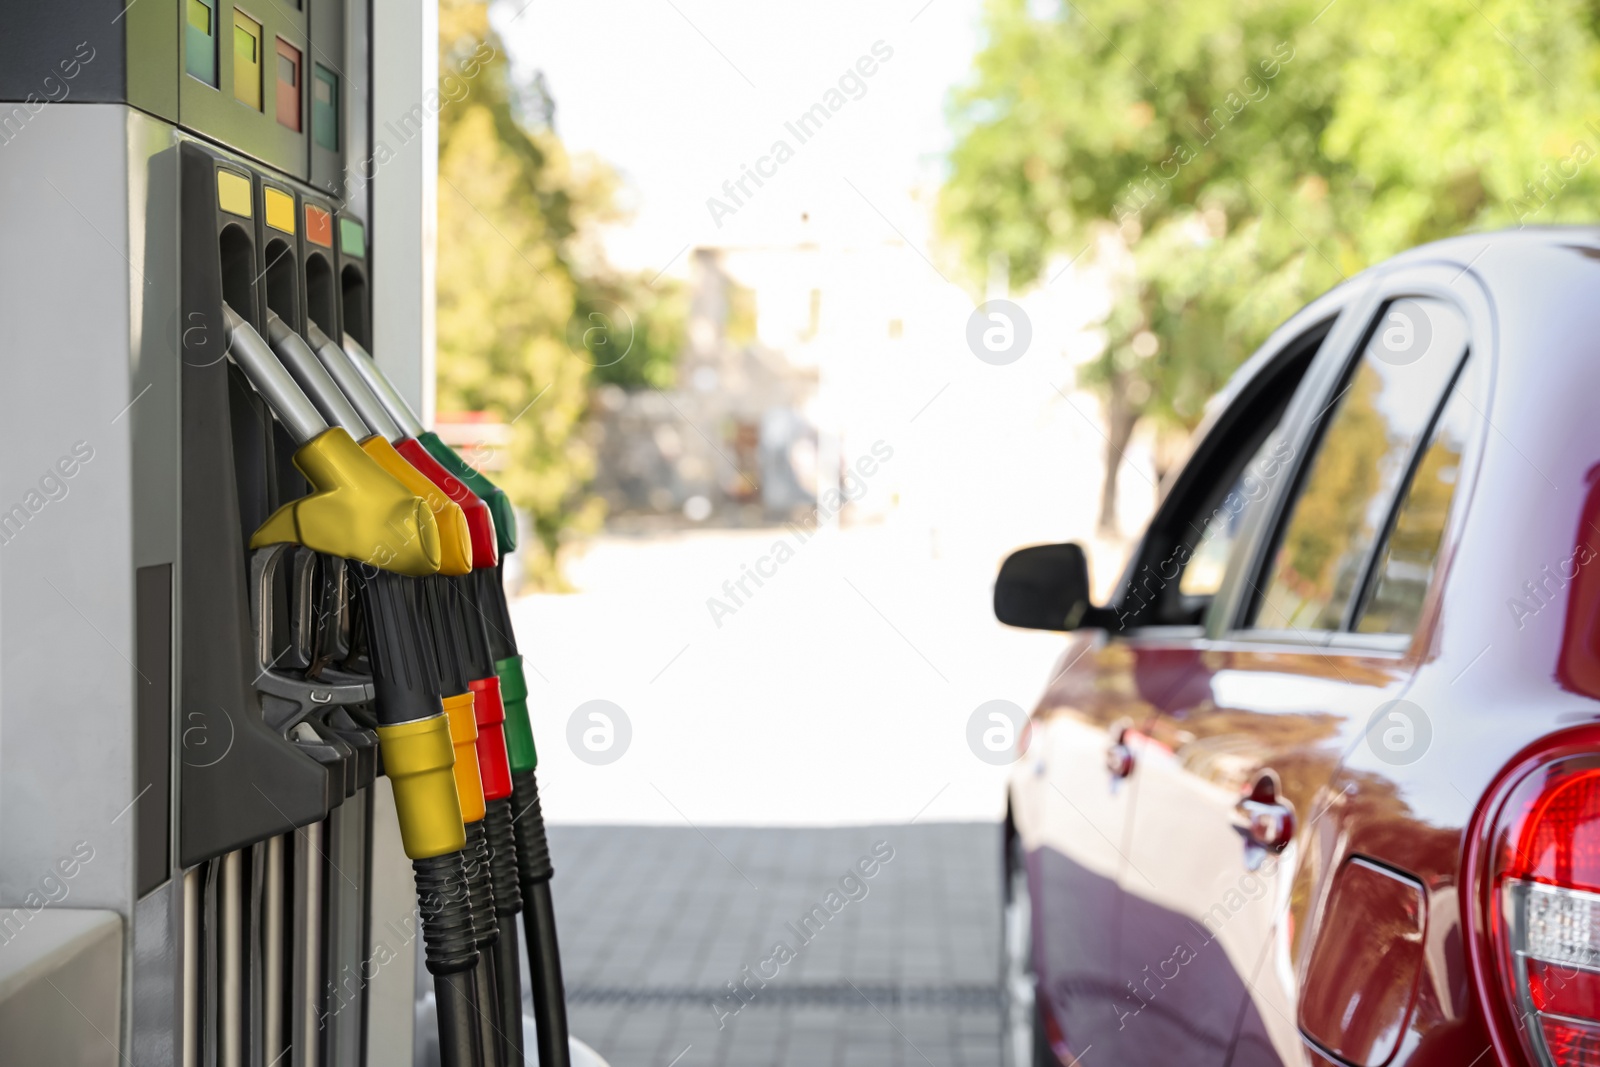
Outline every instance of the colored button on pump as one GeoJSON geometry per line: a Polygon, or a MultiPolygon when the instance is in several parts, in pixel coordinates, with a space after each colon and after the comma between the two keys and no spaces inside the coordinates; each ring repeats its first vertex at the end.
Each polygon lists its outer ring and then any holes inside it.
{"type": "Polygon", "coordinates": [[[217,172],[217,189],[218,205],[223,211],[246,218],[253,217],[250,179],[231,171],[220,169],[217,172]]]}
{"type": "Polygon", "coordinates": [[[293,197],[277,188],[264,187],[265,218],[268,225],[276,229],[292,234],[296,233],[296,215],[293,197]]]}
{"type": "Polygon", "coordinates": [[[314,244],[324,247],[332,247],[332,220],[329,212],[308,203],[305,207],[305,231],[307,240],[314,244]]]}
{"type": "Polygon", "coordinates": [[[346,255],[355,258],[365,258],[365,235],[362,223],[349,217],[340,217],[340,249],[346,255]]]}
{"type": "Polygon", "coordinates": [[[217,84],[216,68],[215,13],[214,0],[187,0],[187,14],[185,32],[185,69],[189,75],[214,88],[217,84]]]}

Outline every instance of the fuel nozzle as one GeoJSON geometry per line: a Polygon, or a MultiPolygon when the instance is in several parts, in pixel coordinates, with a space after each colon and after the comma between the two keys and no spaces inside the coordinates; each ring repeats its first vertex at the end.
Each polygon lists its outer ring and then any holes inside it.
{"type": "Polygon", "coordinates": [[[272,408],[298,446],[292,460],[313,488],[309,495],[280,507],[251,537],[251,548],[277,543],[299,543],[317,551],[407,575],[437,574],[442,560],[438,523],[429,507],[374,463],[341,425],[330,427],[255,330],[224,304],[230,356],[272,408]]]}
{"type": "MultiPolygon", "coordinates": [[[[469,487],[450,475],[416,439],[405,432],[359,368],[357,361],[342,350],[313,325],[307,329],[319,359],[329,378],[372,430],[375,438],[381,437],[436,494],[441,494],[461,510],[470,543],[469,564],[459,569],[441,568],[441,574],[464,574],[472,569],[496,565],[498,556],[496,520],[488,507],[469,487]]],[[[395,393],[395,404],[404,404],[395,393]]],[[[389,393],[395,392],[383,378],[389,393]]]]}
{"type": "MultiPolygon", "coordinates": [[[[407,854],[414,860],[459,851],[465,839],[451,773],[455,759],[430,662],[423,654],[415,594],[403,576],[436,574],[440,561],[438,527],[432,511],[358,447],[344,425],[331,426],[257,332],[229,306],[224,305],[230,354],[299,446],[293,460],[313,488],[308,496],[280,507],[251,538],[252,547],[281,543],[299,544],[355,564],[354,576],[363,611],[379,735],[386,771],[394,784],[407,854]]],[[[287,328],[273,315],[268,324],[284,347],[287,328]]]]}
{"type": "MultiPolygon", "coordinates": [[[[397,453],[387,437],[373,424],[371,407],[361,409],[349,395],[343,382],[335,377],[326,360],[274,313],[268,313],[268,332],[272,347],[286,370],[320,414],[332,425],[344,428],[374,462],[429,507],[439,528],[441,560],[437,571],[447,574],[469,573],[473,561],[471,535],[462,509],[397,453]]],[[[328,341],[313,324],[306,330],[312,344],[319,348],[328,341]]]]}
{"type": "MultiPolygon", "coordinates": [[[[313,488],[309,495],[279,509],[251,538],[252,547],[281,543],[298,544],[349,562],[361,604],[382,761],[393,788],[404,849],[414,864],[428,968],[435,975],[441,1015],[441,1045],[447,1064],[475,1063],[481,1055],[472,978],[479,961],[463,854],[466,835],[454,779],[455,750],[441,701],[440,684],[424,630],[417,578],[437,574],[443,557],[436,513],[354,442],[353,433],[366,433],[353,409],[328,405],[333,427],[251,325],[225,304],[230,354],[299,446],[292,460],[313,488]]],[[[321,368],[292,331],[273,315],[267,326],[280,354],[300,372],[321,368]]]]}
{"type": "MultiPolygon", "coordinates": [[[[509,498],[493,482],[470,466],[420,420],[364,348],[347,334],[341,352],[331,345],[317,347],[326,364],[342,354],[366,387],[356,405],[365,413],[369,401],[377,406],[368,424],[402,436],[393,438],[397,449],[459,501],[472,521],[473,511],[457,492],[468,491],[492,514],[498,558],[488,567],[474,527],[474,570],[468,578],[453,580],[470,633],[475,626],[486,652],[474,668],[481,701],[479,758],[487,799],[485,822],[497,860],[514,854],[519,895],[510,898],[521,906],[530,959],[540,1062],[559,1067],[569,1064],[563,986],[549,883],[553,873],[543,822],[536,778],[537,755],[527,705],[528,690],[508,611],[500,565],[517,544],[515,518],[509,498]],[[511,781],[509,798],[496,799],[491,779],[494,767],[507,767],[511,781]],[[484,741],[504,738],[498,755],[486,752],[484,741]],[[501,721],[500,730],[485,730],[486,718],[501,721]]],[[[509,898],[496,882],[497,908],[509,898]]]]}
{"type": "MultiPolygon", "coordinates": [[[[363,451],[432,509],[444,538],[441,573],[407,581],[364,569],[358,581],[375,586],[367,602],[376,609],[371,632],[374,677],[395,676],[399,662],[418,662],[429,698],[442,707],[454,752],[453,777],[464,839],[461,856],[472,921],[469,932],[479,956],[472,971],[480,1045],[488,1064],[496,1064],[503,1025],[499,1016],[520,1017],[520,1007],[501,1004],[496,1014],[499,929],[485,818],[485,784],[505,784],[498,796],[511,792],[498,717],[483,716],[482,680],[467,670],[467,649],[458,614],[452,612],[449,581],[462,581],[476,565],[494,565],[493,517],[464,486],[446,484],[422,471],[386,437],[395,427],[347,359],[313,324],[305,331],[309,344],[276,317],[269,317],[269,335],[278,357],[321,415],[357,438],[363,451]],[[385,648],[384,620],[402,616],[415,617],[416,649],[385,648]],[[499,752],[499,776],[480,765],[480,753],[499,752]],[[399,592],[411,603],[394,600],[399,592]]],[[[389,700],[379,693],[379,706],[402,707],[414,693],[391,680],[389,700]]],[[[520,1063],[520,1045],[507,1060],[520,1063]]],[[[402,437],[402,447],[420,448],[402,437]]]]}

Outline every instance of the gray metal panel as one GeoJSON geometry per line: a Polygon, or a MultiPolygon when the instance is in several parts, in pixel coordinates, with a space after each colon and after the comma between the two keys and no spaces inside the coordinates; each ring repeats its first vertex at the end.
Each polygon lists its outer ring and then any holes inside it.
{"type": "Polygon", "coordinates": [[[346,180],[343,194],[350,212],[364,220],[371,220],[370,165],[373,153],[372,142],[371,99],[372,50],[370,40],[372,29],[371,0],[345,0],[345,54],[346,92],[342,107],[342,163],[346,180]]]}
{"type": "Polygon", "coordinates": [[[4,147],[0,195],[0,318],[8,327],[3,371],[9,388],[0,393],[0,447],[7,456],[0,480],[0,641],[0,905],[18,906],[80,842],[90,854],[69,884],[73,906],[110,908],[130,918],[133,819],[121,817],[133,801],[134,699],[132,436],[129,414],[132,306],[154,288],[173,295],[175,264],[147,263],[145,249],[129,241],[128,108],[119,104],[45,108],[23,137],[4,147]],[[67,776],[94,789],[61,789],[67,776]]]}
{"type": "MultiPolygon", "coordinates": [[[[167,635],[145,635],[145,644],[166,645],[171,657],[167,665],[168,692],[163,696],[170,716],[175,717],[174,690],[170,688],[178,667],[176,582],[181,565],[178,555],[179,486],[178,379],[178,202],[177,133],[172,126],[131,109],[126,112],[128,176],[128,243],[139,254],[133,260],[143,277],[131,321],[129,408],[117,424],[127,424],[132,437],[131,500],[133,531],[133,568],[171,566],[167,635]]],[[[160,916],[143,904],[135,912],[134,945],[171,937],[171,916],[160,916]],[[138,926],[149,916],[155,916],[167,932],[148,935],[138,926]]],[[[167,790],[167,797],[144,796],[167,815],[167,859],[175,855],[177,806],[175,774],[152,788],[167,790]]],[[[176,996],[176,972],[142,976],[135,960],[134,986],[168,983],[176,996]]],[[[169,771],[177,766],[179,725],[170,718],[167,735],[169,771]]],[[[149,696],[144,679],[136,676],[135,708],[149,696]]],[[[119,823],[146,820],[152,814],[140,806],[119,823]]],[[[161,682],[151,673],[151,684],[161,682]]]]}
{"type": "Polygon", "coordinates": [[[179,83],[184,67],[183,47],[186,4],[178,0],[139,0],[122,8],[127,53],[126,96],[127,102],[169,122],[176,123],[178,119],[179,83]]]}
{"type": "Polygon", "coordinates": [[[415,960],[419,952],[417,904],[413,871],[403,850],[391,782],[379,777],[372,785],[371,857],[369,887],[371,905],[367,951],[367,1050],[366,1063],[371,1067],[412,1063],[414,1042],[413,1019],[417,985],[415,960]]]}
{"type": "Polygon", "coordinates": [[[25,933],[0,952],[0,1064],[80,1064],[89,1067],[116,1067],[120,1061],[119,1047],[111,1036],[120,1034],[121,999],[122,921],[116,913],[100,910],[46,909],[36,916],[25,933]]]}
{"type": "Polygon", "coordinates": [[[328,883],[329,967],[324,979],[327,1063],[338,1065],[359,1065],[366,994],[365,984],[372,967],[365,952],[365,931],[367,884],[365,877],[370,790],[363,790],[329,815],[328,857],[331,870],[328,883]]]}
{"type": "Polygon", "coordinates": [[[132,978],[129,998],[132,1061],[137,1064],[176,1064],[179,1060],[181,985],[181,882],[173,879],[135,905],[132,935],[132,978]]]}
{"type": "MultiPolygon", "coordinates": [[[[145,997],[136,1047],[171,1048],[177,977],[167,896],[157,892],[135,911],[132,863],[138,822],[133,774],[139,678],[135,658],[134,567],[176,562],[177,466],[177,297],[175,129],[123,105],[84,105],[41,110],[24,136],[5,146],[6,166],[0,172],[0,314],[10,329],[4,373],[11,386],[0,399],[0,445],[17,457],[0,474],[0,765],[0,921],[28,914],[12,910],[58,880],[73,906],[110,908],[136,923],[132,990],[145,997]],[[97,788],[60,790],[60,779],[68,774],[97,788]],[[43,796],[49,796],[51,819],[39,818],[43,796]],[[59,867],[70,856],[71,878],[59,867]]],[[[169,781],[146,783],[169,794],[150,798],[156,807],[173,811],[169,781]]]]}
{"type": "Polygon", "coordinates": [[[21,101],[34,94],[37,98],[94,102],[124,100],[125,72],[124,19],[118,18],[124,0],[75,0],[71,3],[40,3],[29,0],[0,0],[0,24],[7,28],[0,36],[0,100],[21,101]],[[60,62],[76,57],[90,57],[76,77],[64,80],[60,62]]]}
{"type": "MultiPolygon", "coordinates": [[[[371,331],[369,337],[359,337],[413,408],[427,421],[432,415],[435,368],[435,262],[432,221],[437,213],[438,118],[421,106],[438,87],[438,7],[392,5],[383,9],[373,32],[372,133],[376,145],[383,144],[381,174],[370,183],[371,210],[363,219],[368,225],[367,277],[371,300],[371,331]],[[420,108],[420,133],[412,123],[420,108]]],[[[355,333],[347,319],[345,330],[355,333]]]]}

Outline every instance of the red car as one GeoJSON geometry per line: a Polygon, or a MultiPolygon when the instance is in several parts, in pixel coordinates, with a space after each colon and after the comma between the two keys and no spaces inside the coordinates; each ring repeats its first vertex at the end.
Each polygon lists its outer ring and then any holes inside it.
{"type": "Polygon", "coordinates": [[[1011,1064],[1466,1066],[1600,1064],[1600,229],[1555,228],[1452,239],[1407,253],[1321,296],[1277,331],[1217,398],[1106,606],[1090,604],[1085,556],[1075,544],[1026,547],[1006,560],[995,585],[995,614],[1008,625],[1074,632],[1038,705],[1008,788],[1006,929],[1007,1051],[1011,1064]]]}

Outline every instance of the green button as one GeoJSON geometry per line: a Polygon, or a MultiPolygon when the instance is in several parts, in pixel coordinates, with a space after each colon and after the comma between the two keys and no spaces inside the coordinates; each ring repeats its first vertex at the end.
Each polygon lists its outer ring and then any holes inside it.
{"type": "Polygon", "coordinates": [[[340,219],[340,243],[341,251],[346,255],[358,258],[365,258],[365,238],[363,224],[357,220],[345,217],[340,219]]]}

